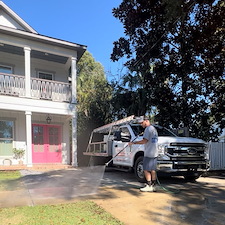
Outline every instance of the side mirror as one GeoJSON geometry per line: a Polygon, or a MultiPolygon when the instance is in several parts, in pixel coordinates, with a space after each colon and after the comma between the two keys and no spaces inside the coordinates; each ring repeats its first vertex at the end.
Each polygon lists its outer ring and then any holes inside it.
{"type": "Polygon", "coordinates": [[[116,131],[114,134],[114,140],[119,141],[121,141],[121,131],[116,131]]]}

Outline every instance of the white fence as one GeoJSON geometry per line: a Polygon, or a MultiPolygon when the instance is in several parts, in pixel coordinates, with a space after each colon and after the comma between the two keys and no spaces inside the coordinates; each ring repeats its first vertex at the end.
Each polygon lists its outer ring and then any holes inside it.
{"type": "Polygon", "coordinates": [[[225,170],[225,143],[219,142],[210,142],[209,145],[209,154],[210,166],[209,170],[225,170]]]}

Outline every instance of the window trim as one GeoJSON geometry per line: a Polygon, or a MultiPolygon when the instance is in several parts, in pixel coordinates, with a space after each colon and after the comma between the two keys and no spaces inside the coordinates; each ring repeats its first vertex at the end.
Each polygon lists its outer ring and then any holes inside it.
{"type": "MultiPolygon", "coordinates": [[[[11,118],[0,118],[0,121],[7,121],[12,122],[12,137],[10,138],[0,138],[1,141],[11,141],[12,145],[12,149],[14,147],[15,131],[15,119],[11,118]]],[[[0,157],[13,156],[13,152],[7,152],[8,154],[6,155],[2,154],[4,155],[0,155],[0,157]]]]}
{"type": "Polygon", "coordinates": [[[35,71],[37,71],[37,78],[42,79],[48,80],[50,79],[40,78],[40,73],[46,74],[47,75],[51,75],[52,77],[51,81],[52,79],[52,81],[55,80],[55,72],[52,71],[40,70],[39,69],[35,71]]]}
{"type": "Polygon", "coordinates": [[[12,133],[12,138],[0,138],[0,140],[10,140],[14,141],[15,133],[14,134],[15,130],[15,119],[9,118],[0,118],[0,121],[6,121],[13,122],[12,133]]]}

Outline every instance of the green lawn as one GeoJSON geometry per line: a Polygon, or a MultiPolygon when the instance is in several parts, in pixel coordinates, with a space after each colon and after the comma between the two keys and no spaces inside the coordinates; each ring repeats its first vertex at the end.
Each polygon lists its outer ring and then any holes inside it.
{"type": "MultiPolygon", "coordinates": [[[[113,216],[105,211],[95,203],[91,201],[78,201],[72,204],[60,204],[54,205],[30,206],[7,208],[0,208],[0,224],[9,225],[80,225],[78,224],[87,225],[120,225],[124,224],[113,217],[113,216]]],[[[19,172],[0,172],[0,181],[4,181],[8,180],[13,181],[20,177],[19,172]]],[[[2,191],[4,187],[2,187],[2,191]]]]}
{"type": "Polygon", "coordinates": [[[0,181],[3,180],[11,180],[16,179],[21,177],[20,172],[18,171],[0,171],[0,181]]]}

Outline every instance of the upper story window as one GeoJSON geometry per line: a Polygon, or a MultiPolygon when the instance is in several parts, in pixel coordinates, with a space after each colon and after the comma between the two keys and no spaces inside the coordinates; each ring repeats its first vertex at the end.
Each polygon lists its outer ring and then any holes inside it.
{"type": "Polygon", "coordinates": [[[53,73],[46,72],[40,71],[38,71],[38,76],[40,79],[53,80],[53,73]]]}
{"type": "Polygon", "coordinates": [[[11,74],[13,73],[13,68],[11,66],[1,65],[0,63],[0,73],[4,73],[11,74]]]}

